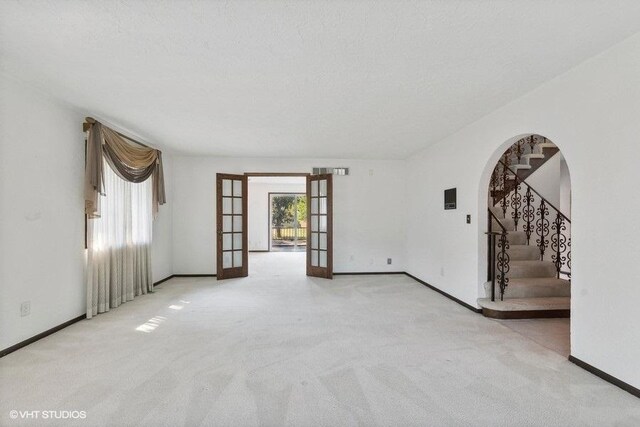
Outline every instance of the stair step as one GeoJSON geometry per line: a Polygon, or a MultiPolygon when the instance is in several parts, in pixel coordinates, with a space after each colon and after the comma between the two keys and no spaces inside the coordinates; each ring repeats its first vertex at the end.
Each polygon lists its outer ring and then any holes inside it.
{"type": "MultiPolygon", "coordinates": [[[[569,281],[555,278],[511,278],[505,291],[504,299],[530,298],[557,297],[570,297],[571,293],[571,286],[569,281]]],[[[490,298],[491,292],[491,282],[486,282],[484,285],[486,298],[490,298]]],[[[499,296],[499,287],[496,283],[496,296],[499,296]]]]}
{"type": "Polygon", "coordinates": [[[539,278],[556,277],[557,275],[556,267],[554,263],[550,261],[543,261],[537,260],[533,261],[529,260],[514,260],[509,263],[510,271],[505,275],[510,278],[539,278]]]}
{"type": "Polygon", "coordinates": [[[550,142],[545,142],[547,143],[540,143],[536,146],[540,151],[541,153],[544,148],[557,148],[557,147],[554,143],[550,142]]]}
{"type": "Polygon", "coordinates": [[[504,218],[504,214],[503,213],[502,208],[498,207],[489,207],[490,210],[497,218],[502,219],[504,218]]]}
{"type": "MultiPolygon", "coordinates": [[[[508,231],[515,231],[515,223],[513,219],[509,218],[501,218],[499,221],[502,226],[508,231]]],[[[499,222],[494,219],[493,218],[492,230],[500,232],[502,229],[498,223],[499,222]]]]}
{"type": "Polygon", "coordinates": [[[478,303],[483,309],[483,314],[488,317],[497,318],[521,318],[562,317],[569,317],[570,307],[570,297],[545,297],[543,298],[519,298],[509,299],[502,301],[497,300],[493,302],[488,298],[478,299],[478,303]]]}
{"type": "Polygon", "coordinates": [[[527,159],[527,161],[530,159],[544,159],[545,157],[545,155],[541,153],[531,153],[529,154],[524,154],[522,155],[522,159],[527,159]]]}
{"type": "Polygon", "coordinates": [[[527,245],[526,234],[524,231],[509,231],[507,235],[507,241],[508,241],[510,245],[527,245]]]}
{"type": "Polygon", "coordinates": [[[510,168],[512,171],[516,172],[521,169],[527,170],[532,168],[532,166],[528,164],[513,164],[515,165],[511,165],[510,168]]]}
{"type": "MultiPolygon", "coordinates": [[[[511,244],[507,250],[511,261],[518,261],[525,260],[534,261],[540,259],[540,251],[537,246],[525,245],[521,245],[511,244]]],[[[496,252],[500,249],[496,248],[496,252]]]]}

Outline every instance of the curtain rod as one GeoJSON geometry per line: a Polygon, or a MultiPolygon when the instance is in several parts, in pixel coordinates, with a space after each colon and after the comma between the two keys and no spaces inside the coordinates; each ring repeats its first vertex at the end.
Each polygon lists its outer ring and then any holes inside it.
{"type": "MultiPolygon", "coordinates": [[[[155,148],[141,142],[114,129],[110,129],[112,130],[117,134],[120,136],[129,140],[145,147],[155,149],[155,148]]],[[[99,121],[91,117],[86,117],[84,122],[83,125],[83,132],[87,132],[91,126],[93,124],[99,121]]]]}

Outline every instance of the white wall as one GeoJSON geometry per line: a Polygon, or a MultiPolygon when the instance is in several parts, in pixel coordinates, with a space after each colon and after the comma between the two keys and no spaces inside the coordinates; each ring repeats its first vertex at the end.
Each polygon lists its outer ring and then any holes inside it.
{"type": "Polygon", "coordinates": [[[560,163],[560,204],[558,208],[569,218],[571,218],[571,179],[569,170],[566,161],[563,157],[560,163]]]}
{"type": "Polygon", "coordinates": [[[304,177],[300,177],[300,184],[290,183],[277,183],[255,182],[250,179],[248,185],[249,196],[248,203],[248,245],[250,251],[265,251],[269,250],[269,193],[306,193],[306,181],[304,177]]]}
{"type": "Polygon", "coordinates": [[[215,251],[215,181],[217,172],[232,173],[257,172],[309,172],[313,166],[347,166],[351,168],[351,176],[334,176],[334,268],[335,272],[356,271],[384,271],[403,270],[405,231],[404,224],[406,193],[403,161],[391,161],[280,159],[249,159],[202,157],[174,157],[174,273],[179,274],[212,274],[216,272],[215,251]],[[395,261],[392,265],[385,264],[388,256],[395,261]]]}
{"type": "Polygon", "coordinates": [[[563,159],[562,154],[559,152],[550,158],[532,174],[526,178],[526,182],[531,186],[554,206],[560,209],[561,164],[563,159]]]}
{"type": "Polygon", "coordinates": [[[574,356],[636,387],[640,387],[640,329],[634,326],[640,319],[638,304],[640,300],[640,224],[637,219],[640,208],[640,197],[635,197],[640,173],[638,169],[638,139],[640,132],[640,35],[636,35],[465,128],[410,159],[407,259],[408,271],[470,304],[475,305],[479,286],[486,276],[486,243],[485,236],[487,187],[491,170],[501,153],[521,135],[532,133],[544,135],[558,145],[566,159],[571,175],[572,211],[572,295],[571,351],[574,356]],[[458,187],[459,206],[456,211],[442,211],[442,190],[450,187],[458,187]],[[472,214],[473,223],[467,226],[463,220],[466,213],[472,214]]]}
{"type": "MultiPolygon", "coordinates": [[[[0,74],[0,349],[4,349],[74,318],[86,312],[83,185],[84,175],[84,138],[82,123],[86,114],[70,106],[61,103],[6,76],[0,74]],[[20,317],[20,304],[25,301],[31,301],[31,315],[20,317]]],[[[164,155],[168,204],[161,207],[158,219],[154,225],[153,266],[154,281],[172,274],[172,224],[170,207],[172,195],[171,182],[172,167],[170,156],[164,155]]]]}
{"type": "Polygon", "coordinates": [[[84,203],[82,190],[84,157],[83,115],[71,108],[0,75],[0,350],[85,313],[84,268],[84,203]],[[20,306],[23,301],[31,301],[31,315],[20,317],[20,306]]]}
{"type": "Polygon", "coordinates": [[[168,277],[173,274],[173,234],[172,230],[173,224],[173,159],[168,153],[163,153],[162,159],[165,182],[165,193],[167,202],[159,207],[159,212],[153,223],[152,264],[152,272],[154,283],[168,277]]]}

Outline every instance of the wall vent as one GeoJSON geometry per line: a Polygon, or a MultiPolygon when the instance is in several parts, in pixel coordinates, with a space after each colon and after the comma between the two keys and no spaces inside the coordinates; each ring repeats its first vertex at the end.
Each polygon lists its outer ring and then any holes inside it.
{"type": "Polygon", "coordinates": [[[349,168],[347,167],[314,167],[313,170],[312,174],[315,175],[323,174],[344,175],[349,175],[349,168]]]}

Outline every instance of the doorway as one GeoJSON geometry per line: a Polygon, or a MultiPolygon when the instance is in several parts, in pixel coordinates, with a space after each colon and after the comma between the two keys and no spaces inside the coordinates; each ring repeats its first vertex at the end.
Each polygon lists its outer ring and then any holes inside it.
{"type": "Polygon", "coordinates": [[[501,146],[496,153],[500,156],[486,166],[491,169],[489,183],[483,182],[482,195],[487,201],[487,223],[485,237],[487,244],[487,281],[483,284],[478,301],[485,316],[497,319],[511,329],[565,356],[570,352],[569,322],[571,303],[571,184],[567,163],[559,147],[544,135],[528,134],[513,139],[501,146]]]}
{"type": "Polygon", "coordinates": [[[269,251],[278,252],[306,252],[307,228],[307,205],[306,193],[269,193],[269,251]]]}
{"type": "Polygon", "coordinates": [[[218,174],[218,210],[217,214],[218,234],[218,251],[216,260],[223,273],[217,279],[248,276],[248,263],[252,272],[264,276],[280,276],[284,274],[296,274],[332,279],[333,270],[333,187],[331,174],[312,175],[307,173],[245,173],[242,177],[247,187],[236,194],[236,187],[231,188],[231,197],[224,192],[224,180],[240,181],[240,175],[218,174]],[[236,255],[234,251],[243,254],[242,270],[238,276],[228,269],[236,265],[225,265],[223,257],[229,253],[236,255]],[[242,241],[242,245],[225,245],[225,239],[230,232],[238,234],[242,241]],[[238,216],[238,227],[232,227],[230,231],[225,228],[225,221],[232,216],[238,216]],[[234,205],[228,209],[230,202],[236,203],[238,208],[234,205]]]}

